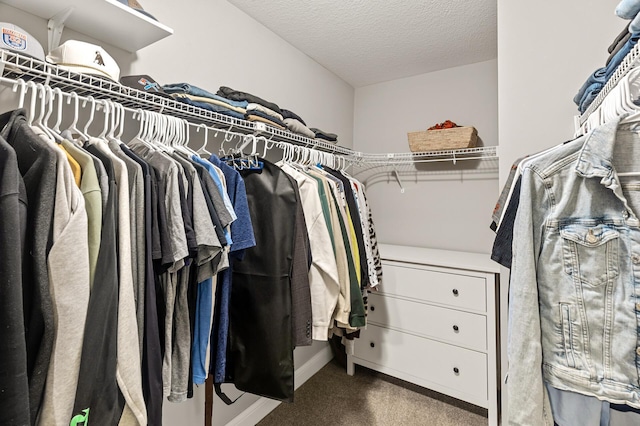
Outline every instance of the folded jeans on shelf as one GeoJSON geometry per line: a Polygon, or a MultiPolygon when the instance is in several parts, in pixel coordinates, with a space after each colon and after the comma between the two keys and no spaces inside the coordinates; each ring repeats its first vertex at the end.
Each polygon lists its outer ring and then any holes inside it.
{"type": "Polygon", "coordinates": [[[606,72],[606,68],[602,67],[593,72],[587,79],[578,91],[573,100],[576,105],[580,106],[584,98],[586,92],[592,88],[593,83],[599,83],[603,86],[606,82],[605,76],[606,72]]]}
{"type": "Polygon", "coordinates": [[[194,101],[188,98],[184,97],[179,97],[175,99],[183,103],[202,108],[203,109],[222,114],[236,118],[244,120],[244,115],[242,114],[224,107],[209,103],[201,102],[194,101]]]}
{"type": "Polygon", "coordinates": [[[281,110],[277,104],[270,102],[259,97],[246,92],[237,91],[225,86],[221,86],[217,93],[218,95],[232,100],[239,101],[245,101],[253,103],[257,103],[262,105],[280,114],[281,114],[281,110]]]}
{"type": "Polygon", "coordinates": [[[193,101],[206,103],[211,104],[232,110],[233,111],[244,114],[248,111],[244,108],[235,106],[223,101],[216,99],[179,93],[175,93],[170,96],[173,98],[187,98],[193,101]]]}
{"type": "Polygon", "coordinates": [[[606,71],[605,78],[607,82],[614,73],[617,68],[622,62],[624,58],[632,49],[637,43],[640,38],[640,32],[636,33],[633,33],[629,40],[625,44],[613,57],[609,63],[606,67],[606,71]]]}
{"type": "Polygon", "coordinates": [[[626,38],[629,33],[630,35],[629,28],[629,22],[622,31],[616,37],[610,45],[607,50],[610,54],[615,50],[622,40],[626,38]]]}
{"type": "Polygon", "coordinates": [[[584,113],[595,99],[600,92],[604,86],[604,84],[598,83],[593,83],[587,90],[584,94],[581,100],[578,108],[580,113],[584,113]]]}
{"type": "Polygon", "coordinates": [[[613,59],[618,52],[624,47],[627,42],[631,37],[631,33],[627,31],[625,36],[619,40],[617,44],[615,45],[611,51],[609,56],[606,61],[606,65],[608,65],[613,59]]]}
{"type": "Polygon", "coordinates": [[[185,83],[175,83],[173,84],[169,84],[162,86],[165,92],[171,94],[178,93],[213,99],[226,103],[235,107],[244,108],[248,105],[248,102],[242,101],[232,100],[209,92],[196,86],[185,83]]]}

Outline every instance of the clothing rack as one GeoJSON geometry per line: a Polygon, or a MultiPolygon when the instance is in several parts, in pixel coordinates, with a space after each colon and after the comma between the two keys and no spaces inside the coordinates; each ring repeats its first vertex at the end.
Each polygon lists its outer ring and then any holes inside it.
{"type": "Polygon", "coordinates": [[[204,124],[213,131],[261,135],[272,141],[277,141],[318,150],[340,156],[348,163],[355,166],[351,173],[357,174],[359,170],[370,170],[374,168],[392,167],[403,164],[450,161],[455,164],[460,160],[496,160],[498,155],[496,146],[414,153],[364,153],[330,143],[309,138],[261,123],[257,123],[228,116],[197,107],[168,98],[129,87],[100,77],[72,72],[43,61],[11,51],[0,50],[0,75],[5,83],[16,82],[20,79],[50,86],[67,93],[76,93],[83,101],[90,96],[96,100],[110,100],[124,106],[127,111],[134,112],[141,110],[151,111],[184,119],[195,125],[204,124]]]}
{"type": "Polygon", "coordinates": [[[575,127],[577,131],[587,120],[592,113],[598,108],[609,93],[617,84],[623,76],[625,76],[631,70],[640,64],[640,45],[636,44],[625,57],[597,96],[584,113],[579,116],[575,116],[575,127]]]}

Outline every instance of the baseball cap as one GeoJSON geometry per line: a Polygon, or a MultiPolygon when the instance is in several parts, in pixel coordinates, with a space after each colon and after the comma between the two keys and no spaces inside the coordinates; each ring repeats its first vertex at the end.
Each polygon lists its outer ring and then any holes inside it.
{"type": "Polygon", "coordinates": [[[145,92],[154,94],[166,97],[171,98],[171,96],[165,92],[160,84],[159,84],[148,75],[131,75],[129,76],[124,76],[120,78],[120,83],[126,86],[134,88],[145,92]]]}
{"type": "Polygon", "coordinates": [[[69,40],[51,51],[47,56],[47,61],[58,65],[60,68],[79,73],[99,76],[104,77],[117,82],[120,74],[120,69],[115,60],[100,46],[76,40],[69,40]]]}
{"type": "Polygon", "coordinates": [[[149,13],[145,11],[137,0],[117,0],[121,3],[157,21],[157,19],[149,13]]]}
{"type": "Polygon", "coordinates": [[[45,59],[44,51],[42,46],[36,39],[23,29],[11,23],[0,22],[0,48],[13,51],[44,61],[45,59]]]}

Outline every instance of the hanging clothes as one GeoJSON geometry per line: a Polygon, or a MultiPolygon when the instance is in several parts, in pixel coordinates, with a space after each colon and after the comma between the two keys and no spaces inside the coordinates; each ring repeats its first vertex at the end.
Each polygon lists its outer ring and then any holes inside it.
{"type": "MultiPolygon", "coordinates": [[[[4,328],[2,336],[4,343],[0,348],[0,375],[4,397],[0,401],[0,424],[30,424],[29,395],[29,379],[27,367],[27,349],[25,335],[25,312],[23,306],[23,260],[27,268],[27,242],[26,238],[27,226],[27,197],[25,183],[21,175],[16,151],[5,139],[8,133],[6,127],[0,139],[0,250],[3,254],[0,258],[0,320],[4,328]]],[[[0,121],[4,121],[7,116],[0,116],[0,121]]]]}
{"type": "Polygon", "coordinates": [[[291,271],[294,254],[296,227],[295,223],[297,204],[296,188],[284,172],[267,160],[259,160],[263,162],[262,170],[240,170],[246,189],[248,204],[252,223],[264,225],[254,227],[256,245],[245,252],[244,259],[234,262],[230,312],[230,364],[226,367],[231,380],[238,389],[260,395],[291,402],[293,398],[294,384],[291,295],[291,271]]]}
{"type": "Polygon", "coordinates": [[[498,229],[494,258],[507,260],[506,244],[497,239],[511,239],[513,243],[510,291],[510,326],[509,355],[512,360],[509,373],[510,400],[517,402],[509,420],[519,424],[552,424],[556,421],[568,421],[587,424],[595,419],[620,420],[618,403],[625,401],[625,416],[640,407],[630,384],[637,375],[634,360],[637,352],[636,307],[633,273],[635,235],[638,231],[636,178],[621,175],[626,172],[637,170],[633,153],[637,144],[637,134],[627,125],[621,125],[618,118],[595,129],[585,136],[523,161],[521,178],[514,177],[514,190],[498,229]],[[518,404],[518,400],[527,401],[526,405],[518,404]]]}

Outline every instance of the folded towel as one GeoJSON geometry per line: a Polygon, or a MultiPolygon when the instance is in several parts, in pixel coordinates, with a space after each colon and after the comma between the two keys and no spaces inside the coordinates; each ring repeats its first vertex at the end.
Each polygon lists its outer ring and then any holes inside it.
{"type": "Polygon", "coordinates": [[[234,90],[230,88],[225,86],[221,86],[217,93],[218,95],[232,100],[239,101],[246,101],[252,103],[257,103],[262,105],[280,114],[281,114],[281,111],[277,104],[270,102],[249,93],[234,90]]]}
{"type": "Polygon", "coordinates": [[[299,134],[308,138],[315,139],[315,134],[300,121],[294,118],[284,118],[284,123],[290,131],[299,134]]]}

